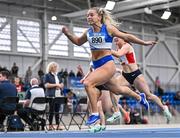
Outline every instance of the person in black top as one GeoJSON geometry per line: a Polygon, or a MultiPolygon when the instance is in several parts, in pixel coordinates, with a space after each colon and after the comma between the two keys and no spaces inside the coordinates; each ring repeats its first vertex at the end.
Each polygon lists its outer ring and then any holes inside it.
{"type": "Polygon", "coordinates": [[[11,72],[13,77],[17,77],[18,76],[18,72],[19,68],[14,61],[12,68],[11,67],[11,72]]]}
{"type": "Polygon", "coordinates": [[[69,73],[69,77],[71,78],[75,77],[75,74],[72,69],[69,73]]]}

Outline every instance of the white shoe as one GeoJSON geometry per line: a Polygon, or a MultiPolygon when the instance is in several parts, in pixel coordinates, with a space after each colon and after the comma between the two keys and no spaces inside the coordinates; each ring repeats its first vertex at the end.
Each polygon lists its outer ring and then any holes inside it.
{"type": "Polygon", "coordinates": [[[95,125],[90,127],[90,129],[88,131],[92,133],[94,133],[102,131],[101,125],[97,124],[95,125]]]}
{"type": "Polygon", "coordinates": [[[117,120],[118,119],[122,118],[121,112],[115,112],[111,117],[106,120],[109,122],[113,122],[117,120]]]}
{"type": "Polygon", "coordinates": [[[106,126],[105,125],[101,125],[101,131],[105,131],[106,130],[106,126]]]}
{"type": "Polygon", "coordinates": [[[167,107],[165,104],[163,113],[164,115],[167,119],[167,123],[169,123],[172,117],[172,115],[169,110],[168,107],[168,105],[167,107]]]}

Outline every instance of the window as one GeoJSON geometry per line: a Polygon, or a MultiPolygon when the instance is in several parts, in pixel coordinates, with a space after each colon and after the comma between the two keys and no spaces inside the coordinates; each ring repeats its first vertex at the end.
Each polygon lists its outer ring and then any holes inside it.
{"type": "Polygon", "coordinates": [[[6,18],[0,17],[0,50],[5,51],[11,51],[11,30],[10,26],[11,28],[10,23],[10,19],[6,18]]]}
{"type": "Polygon", "coordinates": [[[62,25],[54,24],[49,24],[48,27],[48,33],[49,49],[49,54],[52,55],[57,55],[68,56],[68,40],[66,36],[61,32],[62,27],[63,27],[62,25]]]}
{"type": "Polygon", "coordinates": [[[36,21],[22,20],[18,19],[20,20],[17,20],[17,50],[18,52],[35,53],[40,53],[40,23],[36,21]]]}
{"type": "MultiPolygon", "coordinates": [[[[77,57],[85,57],[89,58],[90,52],[90,50],[89,43],[87,42],[85,43],[81,46],[74,45],[74,56],[77,57]]],[[[75,27],[73,28],[74,34],[76,34],[77,36],[81,36],[82,34],[87,28],[75,27]]]]}

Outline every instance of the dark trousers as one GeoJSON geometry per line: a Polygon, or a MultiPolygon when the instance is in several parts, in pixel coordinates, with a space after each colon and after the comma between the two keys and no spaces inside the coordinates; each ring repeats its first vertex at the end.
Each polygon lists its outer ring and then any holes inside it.
{"type": "Polygon", "coordinates": [[[17,110],[19,111],[17,112],[20,117],[21,118],[29,125],[32,127],[33,127],[35,119],[36,120],[41,121],[42,125],[41,123],[42,127],[45,126],[45,120],[42,118],[38,118],[38,112],[35,110],[31,108],[25,107],[27,108],[22,108],[17,110]]]}
{"type": "Polygon", "coordinates": [[[14,110],[5,110],[0,108],[0,125],[3,125],[4,121],[6,118],[6,116],[14,114],[14,110]]]}
{"type": "Polygon", "coordinates": [[[52,125],[53,118],[54,114],[55,116],[56,125],[59,125],[59,116],[60,104],[54,104],[53,100],[52,98],[49,102],[49,124],[52,125]]]}

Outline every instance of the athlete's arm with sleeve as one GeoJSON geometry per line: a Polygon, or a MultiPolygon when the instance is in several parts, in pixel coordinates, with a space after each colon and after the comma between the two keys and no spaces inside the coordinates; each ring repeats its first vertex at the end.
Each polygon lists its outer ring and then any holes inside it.
{"type": "Polygon", "coordinates": [[[142,40],[131,34],[121,32],[115,27],[111,25],[108,25],[107,27],[109,34],[113,35],[112,36],[121,38],[128,42],[131,42],[136,43],[142,45],[148,45],[152,46],[156,44],[158,42],[154,41],[146,41],[142,40]]]}
{"type": "Polygon", "coordinates": [[[69,39],[73,42],[72,43],[76,44],[76,45],[80,46],[86,42],[87,40],[87,36],[86,35],[87,31],[86,31],[79,37],[71,33],[67,27],[65,25],[62,29],[62,31],[68,38],[69,39]]]}

